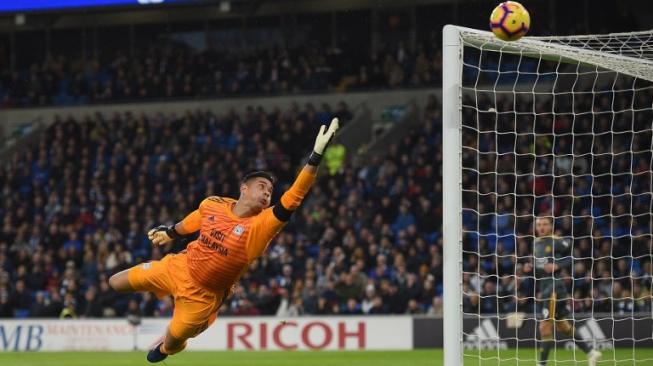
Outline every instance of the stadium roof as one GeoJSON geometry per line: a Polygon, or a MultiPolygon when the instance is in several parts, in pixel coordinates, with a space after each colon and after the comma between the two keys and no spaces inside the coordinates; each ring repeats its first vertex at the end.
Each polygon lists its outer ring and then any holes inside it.
{"type": "MultiPolygon", "coordinates": [[[[113,3],[117,6],[72,7],[53,9],[48,5],[40,11],[30,11],[26,12],[16,11],[16,6],[4,11],[0,7],[0,32],[47,29],[55,29],[136,24],[214,20],[224,18],[238,18],[254,16],[267,16],[379,8],[389,8],[438,3],[456,2],[453,0],[402,0],[399,5],[396,0],[221,0],[171,0],[171,2],[144,6],[138,6],[138,2],[157,2],[162,0],[133,0],[137,6],[131,6],[126,2],[131,0],[101,0],[104,4],[113,3]],[[18,22],[15,16],[19,13],[25,13],[24,21],[18,22]]],[[[97,0],[64,0],[59,3],[81,4],[85,2],[97,3],[97,0]]],[[[26,3],[48,3],[43,0],[33,0],[26,3]]]]}

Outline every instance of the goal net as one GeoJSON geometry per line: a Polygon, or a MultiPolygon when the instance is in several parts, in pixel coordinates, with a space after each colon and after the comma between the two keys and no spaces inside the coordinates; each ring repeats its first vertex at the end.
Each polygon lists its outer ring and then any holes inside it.
{"type": "Polygon", "coordinates": [[[602,351],[601,365],[653,365],[653,330],[651,302],[652,285],[653,181],[651,171],[653,164],[653,31],[616,34],[560,37],[528,37],[516,42],[502,42],[488,32],[450,26],[444,29],[443,115],[444,119],[444,281],[445,365],[535,365],[546,360],[547,365],[587,365],[588,352],[602,351]]]}

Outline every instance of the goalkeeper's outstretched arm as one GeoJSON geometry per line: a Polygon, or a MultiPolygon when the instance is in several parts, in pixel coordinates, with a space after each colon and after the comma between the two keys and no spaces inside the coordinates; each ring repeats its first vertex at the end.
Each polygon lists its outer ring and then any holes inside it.
{"type": "Polygon", "coordinates": [[[279,203],[274,207],[273,211],[276,217],[281,221],[287,221],[291,213],[298,208],[314,181],[326,147],[336,132],[339,127],[339,122],[337,118],[334,118],[328,127],[322,125],[315,141],[314,147],[306,164],[289,190],[286,191],[281,198],[279,203]]]}
{"type": "Polygon", "coordinates": [[[329,142],[335,134],[339,126],[338,118],[334,118],[328,127],[322,126],[316,138],[313,150],[306,164],[301,171],[290,188],[284,193],[279,201],[274,207],[264,210],[261,214],[257,216],[253,225],[248,246],[248,258],[257,258],[265,249],[274,236],[279,232],[290,218],[293,212],[297,209],[312,186],[315,180],[318,167],[321,162],[324,151],[329,142]]]}

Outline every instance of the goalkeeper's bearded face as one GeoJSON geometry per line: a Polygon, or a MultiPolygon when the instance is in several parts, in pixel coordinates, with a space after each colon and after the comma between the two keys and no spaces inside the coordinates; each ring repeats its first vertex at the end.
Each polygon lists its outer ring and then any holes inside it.
{"type": "Polygon", "coordinates": [[[246,202],[249,207],[256,211],[261,211],[270,205],[273,186],[271,182],[267,179],[259,177],[249,179],[249,180],[241,184],[240,191],[240,196],[239,200],[246,202]]]}

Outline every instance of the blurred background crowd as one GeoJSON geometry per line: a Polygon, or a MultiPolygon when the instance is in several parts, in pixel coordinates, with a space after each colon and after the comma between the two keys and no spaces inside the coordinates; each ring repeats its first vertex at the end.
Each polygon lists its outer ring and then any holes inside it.
{"type": "MultiPolygon", "coordinates": [[[[179,243],[173,248],[152,248],[146,236],[147,229],[159,224],[172,224],[194,209],[203,198],[210,195],[237,196],[240,176],[253,169],[269,169],[280,179],[274,192],[278,196],[291,182],[311,147],[311,141],[302,137],[315,133],[321,121],[339,115],[346,126],[349,112],[345,104],[332,112],[317,111],[311,105],[281,110],[252,109],[242,116],[231,112],[220,116],[198,111],[179,116],[95,116],[83,121],[61,119],[50,126],[36,147],[22,154],[15,154],[0,175],[4,198],[0,211],[3,223],[0,239],[0,308],[2,316],[58,316],[64,308],[80,316],[123,315],[132,299],[145,315],[169,315],[173,308],[169,298],[158,301],[149,295],[119,295],[108,288],[108,276],[145,260],[162,258],[166,250],[180,250],[186,243],[179,243]]],[[[299,212],[275,241],[269,254],[253,263],[224,312],[237,315],[272,314],[336,314],[440,312],[442,286],[440,222],[441,185],[435,160],[440,133],[440,117],[433,98],[420,129],[359,170],[344,164],[337,173],[319,181],[299,212]]]]}
{"type": "Polygon", "coordinates": [[[614,77],[612,85],[597,84],[589,88],[595,92],[572,95],[567,93],[520,95],[514,98],[504,95],[494,101],[490,93],[478,93],[475,100],[470,94],[463,99],[463,199],[464,253],[463,268],[464,312],[483,313],[533,312],[538,295],[533,270],[533,216],[545,216],[554,218],[554,235],[568,239],[572,244],[570,268],[561,268],[558,276],[565,279],[569,291],[568,304],[576,312],[614,313],[647,312],[651,310],[653,234],[653,193],[651,168],[653,162],[651,121],[653,117],[653,86],[638,87],[631,78],[614,77]]]}
{"type": "Polygon", "coordinates": [[[24,69],[6,70],[0,74],[0,99],[5,107],[21,107],[55,105],[81,105],[114,102],[121,102],[257,95],[271,95],[353,90],[376,90],[432,86],[438,84],[441,77],[440,52],[432,47],[421,47],[415,52],[409,52],[405,44],[384,47],[368,56],[348,57],[339,49],[320,44],[311,43],[295,48],[274,47],[269,49],[239,51],[210,49],[198,51],[181,42],[168,41],[148,46],[130,55],[126,50],[117,50],[105,60],[94,58],[87,59],[52,55],[33,63],[24,69]]]}
{"type": "MultiPolygon", "coordinates": [[[[0,16],[0,104],[3,109],[24,110],[34,107],[95,105],[128,102],[164,103],[174,100],[212,100],[228,97],[341,94],[341,103],[316,102],[264,108],[241,97],[251,107],[213,112],[204,108],[162,113],[99,113],[73,119],[63,109],[36,141],[3,156],[0,167],[0,317],[55,317],[170,316],[174,305],[170,298],[157,299],[151,294],[118,294],[107,286],[110,274],[184,248],[192,236],[161,248],[153,248],[145,235],[152,226],[177,223],[208,195],[237,196],[240,176],[253,169],[268,169],[277,176],[276,198],[288,187],[312,147],[312,137],[321,125],[336,115],[345,127],[357,117],[346,92],[421,90],[427,95],[441,86],[441,29],[444,24],[486,24],[485,1],[409,5],[405,7],[351,9],[274,15],[91,26],[74,17],[58,26],[4,32],[0,16]]],[[[533,313],[536,293],[532,267],[533,215],[554,215],[556,235],[572,238],[574,264],[561,272],[570,290],[569,306],[577,312],[650,312],[653,287],[652,251],[651,87],[621,80],[608,88],[597,86],[593,93],[526,96],[517,102],[481,92],[463,101],[463,311],[470,314],[492,314],[519,311],[533,313]]],[[[335,140],[321,176],[305,202],[263,257],[254,262],[220,312],[224,315],[385,314],[442,314],[442,118],[439,98],[432,94],[404,135],[361,159],[335,140]]],[[[535,34],[594,33],[637,29],[635,15],[621,18],[617,0],[598,8],[581,1],[568,17],[546,17],[568,3],[558,0],[533,4],[532,13],[547,21],[534,23],[535,34]]],[[[498,59],[480,72],[472,67],[479,59],[466,56],[465,82],[492,85],[516,81],[497,76],[498,59]]],[[[523,63],[528,71],[536,71],[537,63],[523,63]]],[[[517,65],[505,59],[506,70],[517,65]]],[[[553,73],[540,81],[553,81],[553,73]]]]}

